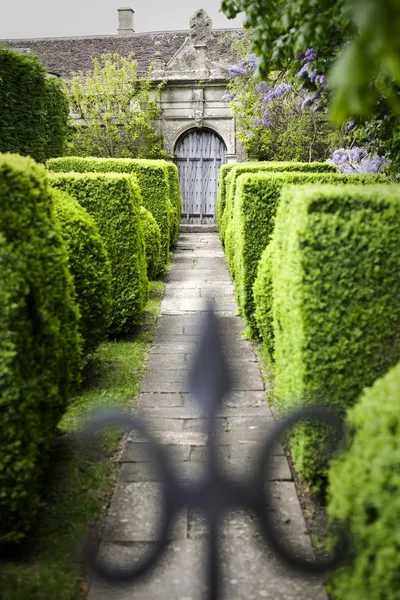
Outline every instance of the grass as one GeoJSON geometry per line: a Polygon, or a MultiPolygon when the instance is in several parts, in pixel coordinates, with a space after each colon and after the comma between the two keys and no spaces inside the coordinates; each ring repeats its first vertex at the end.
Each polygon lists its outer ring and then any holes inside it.
{"type": "Polygon", "coordinates": [[[150,299],[146,307],[142,325],[128,337],[102,343],[87,370],[85,382],[80,394],[73,398],[67,412],[59,426],[60,431],[52,452],[49,471],[46,479],[43,503],[35,531],[16,556],[3,558],[0,563],[0,600],[80,600],[86,596],[88,587],[83,568],[79,561],[79,544],[89,527],[100,530],[105,511],[108,506],[118,470],[118,464],[115,458],[120,446],[121,435],[114,434],[103,437],[103,457],[95,463],[89,461],[71,441],[71,437],[79,428],[82,422],[92,410],[111,403],[128,412],[134,408],[145,367],[150,343],[153,337],[164,288],[163,282],[157,281],[150,284],[150,299]]]}

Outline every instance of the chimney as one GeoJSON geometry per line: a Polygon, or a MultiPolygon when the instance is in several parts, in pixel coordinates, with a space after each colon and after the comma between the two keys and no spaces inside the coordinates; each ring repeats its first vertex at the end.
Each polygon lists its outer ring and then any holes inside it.
{"type": "Polygon", "coordinates": [[[133,20],[134,10],[131,8],[118,8],[118,35],[123,36],[128,36],[134,34],[133,24],[133,20]]]}

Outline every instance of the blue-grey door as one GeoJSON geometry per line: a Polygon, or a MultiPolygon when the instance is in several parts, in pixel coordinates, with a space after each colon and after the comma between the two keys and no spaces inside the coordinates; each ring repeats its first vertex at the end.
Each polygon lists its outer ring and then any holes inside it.
{"type": "Polygon", "coordinates": [[[192,129],[178,141],[175,151],[175,160],[179,173],[182,203],[182,222],[214,223],[217,193],[218,169],[225,161],[226,148],[223,142],[218,135],[208,129],[192,129]]]}

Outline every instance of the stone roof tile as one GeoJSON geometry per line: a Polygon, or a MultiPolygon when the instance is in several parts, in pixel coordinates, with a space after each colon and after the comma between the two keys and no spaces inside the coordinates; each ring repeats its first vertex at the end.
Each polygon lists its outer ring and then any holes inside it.
{"type": "MultiPolygon", "coordinates": [[[[189,36],[189,31],[170,31],[166,32],[136,33],[128,36],[97,36],[56,38],[0,40],[0,42],[22,52],[29,52],[41,56],[50,73],[67,78],[74,72],[91,70],[93,58],[99,57],[105,53],[117,53],[124,57],[133,52],[138,63],[140,73],[146,72],[153,60],[158,59],[167,64],[189,36]]],[[[232,48],[232,40],[243,35],[243,30],[227,29],[229,30],[213,30],[207,49],[207,56],[211,61],[220,62],[222,57],[226,61],[235,60],[235,54],[232,48]]]]}

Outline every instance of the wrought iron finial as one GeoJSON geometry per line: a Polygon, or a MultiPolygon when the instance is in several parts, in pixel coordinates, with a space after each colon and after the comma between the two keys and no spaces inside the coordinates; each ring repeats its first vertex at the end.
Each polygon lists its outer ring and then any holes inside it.
{"type": "Polygon", "coordinates": [[[275,528],[268,507],[272,506],[272,497],[265,484],[273,470],[272,458],[274,448],[289,430],[301,421],[315,419],[329,425],[340,440],[343,436],[343,423],[336,413],[322,406],[309,406],[295,411],[278,424],[266,440],[247,478],[240,481],[230,478],[221,467],[218,444],[218,433],[213,423],[223,396],[231,390],[231,375],[223,349],[218,319],[210,306],[202,320],[199,347],[192,366],[189,379],[190,391],[205,408],[208,437],[208,455],[204,473],[201,477],[184,485],[178,479],[165,449],[152,437],[144,421],[116,412],[100,414],[89,422],[82,433],[87,441],[92,441],[95,434],[102,428],[117,425],[128,431],[135,430],[147,441],[151,459],[160,480],[162,515],[158,539],[150,554],[129,568],[111,567],[87,542],[84,552],[86,562],[97,575],[109,581],[123,583],[134,582],[154,568],[166,550],[172,527],[180,511],[184,508],[200,511],[205,517],[208,528],[207,578],[208,600],[218,600],[221,596],[221,566],[219,548],[219,528],[224,516],[230,509],[243,509],[253,514],[258,521],[264,541],[283,562],[295,569],[306,574],[321,574],[336,567],[343,558],[346,541],[343,534],[333,555],[326,559],[312,562],[306,557],[301,557],[285,545],[275,528]]]}

